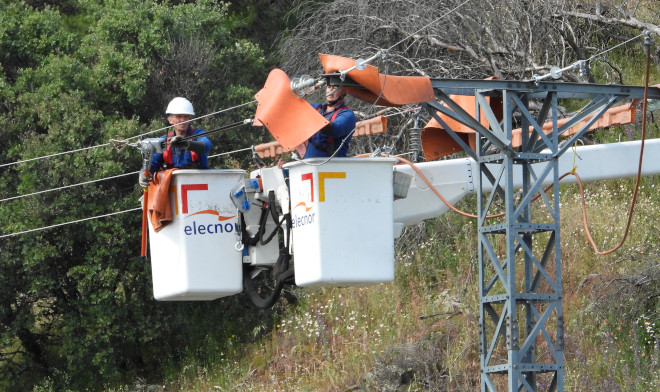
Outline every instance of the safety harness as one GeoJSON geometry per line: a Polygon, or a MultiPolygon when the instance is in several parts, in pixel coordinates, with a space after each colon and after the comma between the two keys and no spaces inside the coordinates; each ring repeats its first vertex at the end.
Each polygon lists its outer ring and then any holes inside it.
{"type": "MultiPolygon", "coordinates": [[[[174,131],[170,131],[167,135],[167,147],[163,154],[163,160],[167,166],[171,166],[173,161],[172,156],[173,158],[172,148],[170,144],[170,139],[175,135],[174,131]]],[[[198,154],[193,151],[187,151],[190,153],[193,164],[199,165],[199,158],[198,154]]],[[[192,136],[193,130],[190,126],[187,131],[187,137],[192,136]]],[[[190,167],[185,167],[188,168],[190,167]]]]}
{"type": "MultiPolygon", "coordinates": [[[[327,145],[324,147],[319,146],[310,139],[309,138],[309,143],[313,145],[317,150],[325,152],[331,154],[335,151],[335,138],[330,135],[327,139],[327,145]]],[[[348,108],[344,103],[334,110],[329,120],[331,123],[334,122],[339,112],[344,109],[348,110],[348,108]]],[[[319,106],[317,109],[318,112],[323,115],[322,112],[323,106],[319,106]]],[[[324,117],[328,114],[326,113],[324,117]]],[[[323,132],[323,130],[320,131],[323,132]]]]}

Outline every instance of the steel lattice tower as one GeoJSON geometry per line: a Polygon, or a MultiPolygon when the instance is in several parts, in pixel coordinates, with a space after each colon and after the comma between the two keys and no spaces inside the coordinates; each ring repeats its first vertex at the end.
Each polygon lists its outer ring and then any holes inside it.
{"type": "Polygon", "coordinates": [[[621,100],[643,97],[643,87],[546,82],[531,82],[456,80],[432,80],[439,102],[429,102],[422,105],[448,133],[479,165],[479,185],[477,195],[480,322],[479,339],[481,363],[481,391],[564,391],[564,321],[562,303],[559,185],[558,158],[599,119],[605,111],[621,100]],[[558,126],[558,106],[560,98],[586,98],[591,100],[569,120],[558,126]],[[475,149],[470,148],[440,117],[440,113],[475,130],[478,135],[475,149]],[[475,96],[476,120],[453,100],[450,94],[475,96]],[[512,148],[514,116],[519,116],[521,129],[531,129],[529,133],[521,132],[520,148],[512,148]],[[587,120],[564,144],[559,145],[559,137],[586,119],[587,120]],[[528,107],[532,99],[541,105],[535,117],[528,107]],[[496,113],[489,104],[495,100],[501,100],[502,113],[496,113]],[[544,121],[552,121],[552,131],[547,134],[541,129],[544,121]],[[552,184],[547,194],[540,184],[549,178],[552,184]],[[488,129],[482,125],[482,115],[489,123],[488,129]],[[488,181],[490,191],[484,191],[483,181],[488,181]],[[488,217],[503,212],[501,217],[488,217]]]}

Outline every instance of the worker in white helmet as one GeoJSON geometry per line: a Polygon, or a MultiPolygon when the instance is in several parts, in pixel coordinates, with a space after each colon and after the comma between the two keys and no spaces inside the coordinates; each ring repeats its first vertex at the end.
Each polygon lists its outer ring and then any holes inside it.
{"type": "MultiPolygon", "coordinates": [[[[192,102],[182,97],[175,97],[168,105],[166,112],[169,124],[173,126],[169,133],[160,137],[167,144],[163,153],[153,154],[150,172],[155,173],[162,169],[175,168],[184,169],[188,168],[203,169],[209,169],[208,160],[208,154],[211,149],[211,142],[209,138],[203,135],[206,131],[194,128],[189,124],[194,112],[192,102]]],[[[143,187],[148,187],[149,179],[144,173],[140,173],[139,183],[143,187]]]]}

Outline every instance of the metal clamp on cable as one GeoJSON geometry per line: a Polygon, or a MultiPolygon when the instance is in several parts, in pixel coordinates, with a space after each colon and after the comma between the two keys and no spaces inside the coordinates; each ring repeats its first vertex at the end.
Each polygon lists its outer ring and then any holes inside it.
{"type": "Polygon", "coordinates": [[[355,61],[355,65],[347,70],[340,70],[339,72],[341,81],[344,81],[348,73],[356,69],[360,71],[365,70],[367,65],[372,61],[378,58],[386,59],[387,53],[387,49],[381,49],[375,54],[369,58],[365,60],[366,59],[359,58],[355,61]]]}
{"type": "Polygon", "coordinates": [[[128,140],[118,139],[111,139],[110,138],[109,143],[117,152],[121,152],[129,144],[128,140]]]}
{"type": "Polygon", "coordinates": [[[642,34],[643,34],[644,38],[644,42],[643,44],[646,48],[644,49],[649,50],[651,44],[653,43],[653,39],[651,37],[651,31],[649,30],[644,30],[642,34]]]}
{"type": "Polygon", "coordinates": [[[252,156],[253,160],[257,166],[257,167],[261,168],[266,166],[265,162],[263,161],[256,151],[255,146],[253,145],[251,146],[252,156]]]}
{"type": "Polygon", "coordinates": [[[379,146],[376,150],[369,155],[369,158],[372,158],[380,156],[382,152],[382,150],[379,146]]]}
{"type": "Polygon", "coordinates": [[[552,67],[549,74],[543,75],[542,76],[537,74],[534,75],[534,81],[537,85],[541,81],[550,78],[557,80],[561,78],[564,72],[570,70],[580,67],[581,71],[583,66],[582,63],[586,63],[586,60],[580,60],[564,68],[560,68],[557,66],[552,67]]]}
{"type": "Polygon", "coordinates": [[[587,77],[588,75],[588,61],[586,60],[581,60],[579,61],[580,75],[582,77],[587,77]]]}

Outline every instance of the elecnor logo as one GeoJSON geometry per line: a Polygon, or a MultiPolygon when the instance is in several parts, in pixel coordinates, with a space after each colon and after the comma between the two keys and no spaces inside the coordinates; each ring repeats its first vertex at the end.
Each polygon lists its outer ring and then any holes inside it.
{"type": "MultiPolygon", "coordinates": [[[[224,223],[215,223],[205,224],[194,220],[189,224],[184,226],[183,230],[186,235],[197,235],[216,234],[231,233],[239,229],[237,223],[228,222],[224,223]]],[[[189,212],[189,192],[196,191],[208,191],[208,184],[184,184],[180,186],[181,196],[182,214],[188,214],[189,212]]],[[[183,218],[198,217],[202,215],[213,215],[217,216],[217,220],[221,222],[230,220],[236,217],[236,215],[230,216],[223,215],[218,211],[212,209],[208,209],[189,214],[183,218]]],[[[173,186],[169,191],[174,193],[175,197],[175,203],[176,209],[175,214],[178,215],[178,203],[176,191],[173,186]]]]}
{"type": "MultiPolygon", "coordinates": [[[[300,194],[303,199],[307,199],[310,203],[309,207],[306,201],[302,201],[296,204],[292,210],[292,228],[299,228],[316,222],[316,212],[309,212],[316,206],[315,199],[315,188],[314,186],[315,180],[313,172],[301,174],[301,182],[309,181],[309,192],[303,190],[300,194]]],[[[316,181],[318,185],[318,192],[317,196],[318,203],[326,202],[326,180],[331,179],[346,179],[346,172],[317,172],[316,181]]]]}
{"type": "Polygon", "coordinates": [[[294,213],[292,215],[292,228],[295,228],[314,223],[315,213],[309,213],[309,211],[313,209],[315,205],[308,207],[305,202],[299,202],[293,209],[294,213]],[[298,211],[295,210],[298,209],[298,211]]]}

